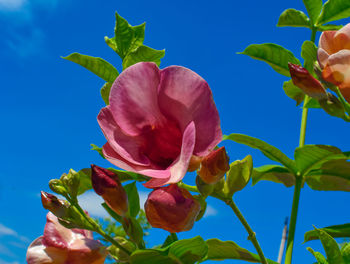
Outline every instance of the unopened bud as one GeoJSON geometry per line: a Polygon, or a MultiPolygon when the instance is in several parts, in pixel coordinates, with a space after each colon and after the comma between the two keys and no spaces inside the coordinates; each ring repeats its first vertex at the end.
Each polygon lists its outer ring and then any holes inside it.
{"type": "Polygon", "coordinates": [[[117,175],[117,174],[106,169],[95,165],[91,165],[92,173],[91,177],[92,181],[92,185],[96,193],[102,197],[110,208],[114,210],[118,215],[124,216],[128,211],[128,200],[127,195],[117,175]]]}
{"type": "Polygon", "coordinates": [[[62,180],[56,179],[52,179],[54,180],[50,180],[49,185],[50,189],[56,193],[65,196],[67,195],[68,191],[61,181],[62,180]]]}
{"type": "Polygon", "coordinates": [[[207,156],[202,159],[201,167],[199,171],[198,170],[198,174],[205,183],[209,184],[213,184],[221,180],[224,176],[226,172],[230,169],[229,164],[229,158],[226,152],[225,147],[221,147],[213,151],[207,156]]]}
{"type": "Polygon", "coordinates": [[[151,226],[164,229],[172,233],[177,232],[186,231],[191,229],[201,209],[199,202],[193,198],[193,196],[185,189],[180,188],[175,184],[158,188],[150,193],[145,204],[145,208],[146,216],[151,226]]]}
{"type": "Polygon", "coordinates": [[[189,163],[188,171],[191,172],[192,172],[198,169],[200,165],[202,158],[198,156],[192,155],[192,156],[189,163]]]}
{"type": "Polygon", "coordinates": [[[325,89],[321,83],[321,82],[314,78],[308,71],[308,70],[298,65],[290,63],[288,63],[288,65],[292,80],[294,85],[300,88],[304,93],[313,98],[318,99],[322,99],[327,98],[327,94],[325,89]]]}
{"type": "Polygon", "coordinates": [[[44,208],[50,211],[56,216],[60,218],[63,218],[67,216],[69,211],[69,205],[64,201],[59,199],[55,196],[51,194],[41,191],[41,198],[42,204],[44,208]]]}
{"type": "Polygon", "coordinates": [[[80,182],[80,177],[78,173],[72,169],[71,168],[68,174],[63,174],[60,179],[61,181],[67,189],[69,193],[73,198],[77,196],[79,186],[80,182]]]}

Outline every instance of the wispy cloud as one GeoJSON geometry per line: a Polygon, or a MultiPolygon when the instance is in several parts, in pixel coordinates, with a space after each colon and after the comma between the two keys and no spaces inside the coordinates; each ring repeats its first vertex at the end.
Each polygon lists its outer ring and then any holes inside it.
{"type": "Polygon", "coordinates": [[[8,262],[1,259],[0,260],[0,264],[18,264],[20,263],[16,261],[14,262],[8,262]]]}
{"type": "Polygon", "coordinates": [[[0,223],[0,235],[6,235],[17,236],[17,232],[12,229],[9,228],[5,226],[0,223]]]}
{"type": "Polygon", "coordinates": [[[108,214],[101,205],[104,201],[103,199],[94,192],[90,191],[83,194],[84,195],[79,196],[79,203],[83,209],[87,211],[90,215],[95,217],[104,218],[109,216],[108,214]]]}
{"type": "Polygon", "coordinates": [[[19,9],[23,8],[27,0],[0,0],[0,10],[11,11],[19,10],[19,9]]]}
{"type": "Polygon", "coordinates": [[[203,217],[205,218],[207,217],[214,216],[218,214],[218,212],[213,206],[209,205],[207,205],[206,211],[203,217]]]}

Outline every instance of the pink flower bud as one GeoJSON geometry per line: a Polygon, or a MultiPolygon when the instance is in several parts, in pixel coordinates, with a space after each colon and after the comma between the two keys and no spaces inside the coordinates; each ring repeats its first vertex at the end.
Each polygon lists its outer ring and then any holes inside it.
{"type": "Polygon", "coordinates": [[[295,86],[299,87],[304,93],[313,98],[320,99],[325,99],[327,98],[327,94],[325,89],[321,83],[316,79],[304,68],[298,65],[290,63],[288,63],[289,68],[292,80],[295,86]]]}
{"type": "Polygon", "coordinates": [[[229,157],[228,157],[226,152],[225,147],[220,147],[220,148],[213,151],[210,154],[203,158],[200,169],[198,172],[198,174],[205,183],[210,184],[216,183],[221,179],[223,178],[226,172],[230,169],[229,162],[229,157]]]}
{"type": "Polygon", "coordinates": [[[190,230],[193,226],[195,220],[200,211],[201,207],[200,205],[187,190],[180,188],[175,184],[158,188],[150,193],[145,204],[145,208],[146,216],[151,226],[163,229],[173,233],[190,230]]]}
{"type": "Polygon", "coordinates": [[[57,198],[57,197],[51,194],[41,191],[41,199],[43,207],[51,212],[58,217],[63,218],[68,215],[68,206],[66,202],[57,198]]]}
{"type": "Polygon", "coordinates": [[[93,240],[92,233],[91,231],[76,229],[68,229],[62,226],[58,221],[57,217],[51,213],[47,213],[47,222],[45,226],[44,235],[34,240],[28,249],[26,259],[28,264],[103,264],[107,255],[107,251],[99,241],[93,240]]]}
{"type": "Polygon", "coordinates": [[[106,169],[95,165],[91,165],[92,173],[91,177],[92,181],[92,185],[96,193],[102,197],[108,205],[112,209],[119,215],[124,216],[128,211],[128,202],[127,195],[118,177],[115,173],[110,171],[106,169]]]}

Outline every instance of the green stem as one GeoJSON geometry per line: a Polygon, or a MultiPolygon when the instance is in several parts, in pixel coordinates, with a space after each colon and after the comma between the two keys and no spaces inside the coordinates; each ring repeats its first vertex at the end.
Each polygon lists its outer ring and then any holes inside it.
{"type": "Polygon", "coordinates": [[[170,233],[171,237],[172,237],[173,241],[177,241],[178,239],[178,237],[176,233],[170,233]]]}
{"type": "Polygon", "coordinates": [[[123,251],[129,255],[131,255],[131,252],[118,243],[118,242],[106,233],[104,231],[100,226],[100,225],[96,223],[93,219],[88,216],[80,206],[79,204],[68,197],[66,197],[70,204],[74,206],[79,212],[87,221],[94,229],[94,231],[98,233],[102,236],[108,241],[115,246],[123,251]]]}
{"type": "Polygon", "coordinates": [[[255,233],[251,228],[246,220],[240,211],[237,206],[233,201],[232,199],[225,201],[227,205],[229,205],[240,221],[248,233],[249,234],[248,239],[251,241],[255,248],[256,249],[261,261],[261,263],[265,264],[269,264],[268,263],[258,242],[256,238],[256,234],[255,233]]]}

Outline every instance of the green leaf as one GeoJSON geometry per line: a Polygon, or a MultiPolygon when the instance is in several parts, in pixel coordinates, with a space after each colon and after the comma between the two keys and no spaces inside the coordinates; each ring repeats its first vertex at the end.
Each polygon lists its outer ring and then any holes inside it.
{"type": "Polygon", "coordinates": [[[321,108],[320,104],[319,103],[316,99],[312,98],[311,97],[304,107],[307,108],[314,108],[318,109],[316,108],[321,108]]]}
{"type": "Polygon", "coordinates": [[[311,170],[315,169],[325,162],[329,160],[334,159],[347,158],[341,151],[341,150],[335,147],[326,145],[304,145],[306,146],[296,148],[295,153],[295,161],[298,171],[300,175],[304,175],[311,170]]]}
{"type": "MultiPolygon", "coordinates": [[[[343,237],[350,237],[350,223],[346,223],[348,224],[336,225],[330,226],[318,229],[321,230],[322,230],[327,233],[331,236],[336,238],[343,237]]],[[[304,236],[304,242],[307,242],[312,240],[319,239],[318,233],[316,230],[312,230],[307,232],[306,232],[304,236]]]]}
{"type": "Polygon", "coordinates": [[[303,102],[305,95],[302,90],[293,84],[292,80],[290,80],[283,83],[283,89],[287,96],[296,101],[296,105],[298,105],[302,102],[303,102]]]}
{"type": "Polygon", "coordinates": [[[146,264],[144,263],[151,264],[179,264],[179,262],[166,255],[160,251],[158,250],[153,249],[149,249],[147,250],[138,250],[134,251],[130,258],[130,263],[133,264],[146,264]]]}
{"type": "Polygon", "coordinates": [[[342,28],[344,26],[342,25],[336,25],[328,24],[326,25],[321,25],[317,26],[317,30],[322,32],[325,31],[336,31],[342,28]]]}
{"type": "Polygon", "coordinates": [[[323,0],[303,0],[305,6],[308,13],[310,17],[311,24],[314,25],[318,18],[322,9],[323,4],[322,1],[323,0]]]}
{"type": "MultiPolygon", "coordinates": [[[[247,250],[238,246],[237,244],[232,241],[222,241],[218,239],[214,238],[215,239],[210,239],[206,241],[206,242],[208,246],[208,252],[206,260],[219,260],[217,261],[228,259],[244,260],[246,261],[260,263],[260,259],[258,255],[250,252],[247,250]]],[[[267,260],[269,264],[276,264],[278,263],[271,260],[267,260]]]]}
{"type": "Polygon", "coordinates": [[[119,74],[117,70],[109,63],[101,58],[84,55],[77,53],[72,53],[66,57],[62,57],[62,58],[76,63],[84,67],[98,76],[107,82],[112,82],[116,79],[119,74]]]}
{"type": "Polygon", "coordinates": [[[100,155],[101,157],[105,159],[104,154],[103,156],[102,148],[97,146],[98,145],[92,144],[89,145],[93,148],[90,149],[93,150],[97,151],[100,155]]]}
{"type": "Polygon", "coordinates": [[[127,171],[119,170],[113,168],[109,168],[107,169],[117,174],[120,181],[123,182],[131,180],[140,181],[147,181],[149,178],[140,174],[139,174],[132,172],[127,171]]]}
{"type": "Polygon", "coordinates": [[[287,9],[280,15],[279,20],[277,24],[277,26],[282,27],[288,26],[293,27],[306,27],[310,28],[311,27],[309,18],[301,11],[293,9],[287,9]]]}
{"type": "Polygon", "coordinates": [[[178,240],[172,244],[171,245],[169,251],[169,256],[174,257],[175,257],[182,262],[179,263],[188,264],[193,264],[197,262],[197,261],[201,261],[207,254],[208,250],[208,247],[204,240],[200,237],[198,236],[191,239],[178,240]]]}
{"type": "Polygon", "coordinates": [[[326,23],[329,22],[346,18],[350,16],[350,1],[344,0],[328,0],[324,5],[320,16],[317,21],[317,25],[321,25],[326,23]]]}
{"type": "Polygon", "coordinates": [[[343,257],[345,263],[350,263],[350,243],[348,242],[349,243],[345,243],[341,248],[341,253],[343,257]]]}
{"type": "Polygon", "coordinates": [[[319,252],[314,251],[312,248],[308,247],[307,250],[313,254],[317,261],[317,264],[328,264],[328,262],[324,256],[319,252]]]}
{"type": "Polygon", "coordinates": [[[262,180],[266,180],[278,183],[283,183],[286,187],[290,187],[295,185],[295,175],[290,172],[289,170],[284,167],[276,165],[265,165],[257,168],[254,168],[252,176],[252,184],[254,185],[258,182],[262,180]]]}
{"type": "Polygon", "coordinates": [[[104,84],[100,91],[102,99],[103,99],[106,105],[109,105],[109,96],[111,88],[113,83],[109,82],[108,82],[104,84]]]}
{"type": "Polygon", "coordinates": [[[305,180],[309,187],[314,190],[329,191],[345,191],[350,192],[350,163],[345,160],[337,159],[339,160],[331,160],[326,162],[322,164],[320,168],[311,171],[305,176],[305,180]]]}
{"type": "Polygon", "coordinates": [[[316,229],[317,232],[320,240],[325,250],[325,251],[327,258],[329,264],[344,264],[344,262],[338,245],[336,241],[328,234],[324,231],[319,229],[316,229]]]}
{"type": "Polygon", "coordinates": [[[317,48],[315,44],[311,41],[304,41],[302,48],[301,55],[304,60],[304,66],[310,73],[314,71],[313,70],[314,63],[317,59],[317,48]]]}
{"type": "Polygon", "coordinates": [[[233,194],[238,191],[242,190],[248,183],[251,177],[252,172],[253,168],[253,162],[252,157],[249,155],[242,160],[240,160],[234,161],[234,162],[230,164],[230,168],[228,172],[227,171],[227,176],[224,189],[224,193],[225,193],[227,197],[232,197],[233,194]]]}
{"type": "Polygon", "coordinates": [[[276,44],[270,43],[266,43],[264,44],[253,44],[247,47],[243,52],[239,53],[240,54],[248,55],[254,59],[261,60],[267,63],[277,72],[283,75],[290,77],[288,65],[288,61],[294,64],[300,65],[299,60],[294,56],[292,52],[276,44]]]}
{"type": "Polygon", "coordinates": [[[127,55],[123,61],[123,69],[125,69],[130,66],[139,62],[155,62],[159,67],[160,63],[160,59],[164,57],[165,53],[165,50],[156,50],[146,46],[142,45],[142,46],[138,47],[135,51],[131,52],[127,55]]]}
{"type": "Polygon", "coordinates": [[[124,188],[126,192],[128,197],[129,211],[130,216],[135,217],[137,216],[140,210],[140,201],[139,196],[136,185],[136,182],[132,182],[132,183],[125,185],[124,188]]]}
{"type": "Polygon", "coordinates": [[[91,170],[90,168],[86,168],[79,171],[78,174],[80,178],[80,182],[78,190],[78,195],[80,195],[87,191],[92,189],[91,176],[91,170]]]}
{"type": "Polygon", "coordinates": [[[113,40],[105,38],[106,42],[111,48],[115,50],[123,60],[127,54],[135,50],[143,44],[144,39],[145,23],[137,26],[132,26],[123,18],[116,12],[116,18],[115,35],[113,40]]]}
{"type": "Polygon", "coordinates": [[[259,149],[265,156],[272,160],[276,161],[280,163],[290,170],[291,172],[295,172],[296,170],[296,166],[294,161],[289,158],[277,148],[259,139],[245,135],[241,134],[232,134],[227,136],[225,135],[222,140],[230,140],[234,141],[238,143],[247,145],[253,148],[259,149]]]}

